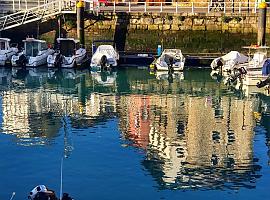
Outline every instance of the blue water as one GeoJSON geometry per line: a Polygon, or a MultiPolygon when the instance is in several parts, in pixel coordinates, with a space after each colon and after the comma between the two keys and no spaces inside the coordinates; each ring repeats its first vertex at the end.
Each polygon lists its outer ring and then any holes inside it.
{"type": "Polygon", "coordinates": [[[61,162],[63,158],[63,191],[68,193],[75,199],[194,199],[268,199],[268,185],[270,180],[269,161],[269,97],[262,94],[252,95],[230,89],[210,78],[209,71],[201,70],[190,70],[172,76],[148,73],[147,69],[125,69],[114,72],[103,73],[77,70],[17,69],[9,69],[1,68],[0,121],[1,125],[0,144],[0,199],[10,199],[12,192],[16,192],[15,199],[26,199],[30,190],[40,183],[54,190],[58,197],[60,192],[60,180],[61,162]]]}

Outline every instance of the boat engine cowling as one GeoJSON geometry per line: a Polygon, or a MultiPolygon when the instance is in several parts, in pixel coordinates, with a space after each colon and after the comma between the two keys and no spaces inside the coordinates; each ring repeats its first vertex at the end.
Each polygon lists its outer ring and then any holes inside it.
{"type": "Polygon", "coordinates": [[[59,53],[60,54],[56,54],[55,59],[55,67],[56,67],[60,68],[62,63],[63,58],[61,54],[59,53]]]}
{"type": "Polygon", "coordinates": [[[224,65],[223,61],[224,62],[222,58],[220,58],[216,59],[212,64],[211,62],[211,68],[214,70],[216,70],[222,67],[224,65]]]}
{"type": "Polygon", "coordinates": [[[17,61],[16,59],[16,64],[19,66],[25,66],[27,62],[27,57],[23,54],[21,54],[18,59],[17,61]]]}
{"type": "Polygon", "coordinates": [[[103,69],[104,68],[107,66],[107,60],[108,60],[106,55],[103,55],[100,60],[100,65],[103,69]]]}

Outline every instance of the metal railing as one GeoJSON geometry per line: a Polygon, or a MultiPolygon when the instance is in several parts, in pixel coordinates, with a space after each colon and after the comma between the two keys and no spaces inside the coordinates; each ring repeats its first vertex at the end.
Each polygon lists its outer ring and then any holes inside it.
{"type": "Polygon", "coordinates": [[[70,13],[75,13],[76,11],[76,1],[64,0],[53,0],[55,1],[51,1],[48,3],[44,4],[31,8],[24,9],[15,13],[7,15],[3,17],[0,17],[0,31],[8,29],[19,26],[23,24],[46,19],[47,18],[58,14],[67,12],[70,13]]]}
{"type": "Polygon", "coordinates": [[[98,10],[100,12],[111,12],[115,13],[120,12],[134,13],[138,12],[149,13],[193,13],[191,14],[198,13],[237,13],[257,13],[258,2],[198,2],[142,2],[123,2],[110,1],[99,5],[98,10]]]}

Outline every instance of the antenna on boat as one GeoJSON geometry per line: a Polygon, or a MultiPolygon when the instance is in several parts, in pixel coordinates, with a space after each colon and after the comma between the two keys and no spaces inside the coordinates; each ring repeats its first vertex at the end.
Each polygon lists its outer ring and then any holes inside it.
{"type": "Polygon", "coordinates": [[[13,192],[11,197],[10,200],[14,200],[13,199],[16,193],[14,192],[13,192]]]}
{"type": "Polygon", "coordinates": [[[61,160],[61,164],[60,179],[60,191],[59,198],[62,199],[62,197],[63,191],[62,193],[63,185],[63,156],[61,160]]]}
{"type": "Polygon", "coordinates": [[[63,164],[64,158],[68,158],[70,155],[73,149],[74,149],[72,144],[69,144],[73,142],[71,140],[68,136],[68,125],[66,117],[68,116],[64,115],[63,117],[63,121],[64,137],[64,150],[63,155],[61,159],[60,180],[60,191],[59,198],[62,199],[63,191],[63,164]]]}

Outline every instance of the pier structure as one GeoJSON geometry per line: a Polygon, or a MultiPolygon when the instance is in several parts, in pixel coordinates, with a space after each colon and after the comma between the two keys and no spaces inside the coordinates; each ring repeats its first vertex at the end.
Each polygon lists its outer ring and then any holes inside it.
{"type": "MultiPolygon", "coordinates": [[[[115,0],[102,1],[94,0],[84,0],[85,7],[85,11],[89,11],[96,14],[103,13],[148,13],[179,14],[184,13],[201,15],[212,14],[214,15],[219,14],[223,14],[227,16],[240,14],[243,13],[258,13],[258,2],[254,1],[242,2],[233,2],[229,1],[219,2],[210,1],[198,2],[182,2],[174,1],[170,2],[150,1],[141,2],[135,1],[122,1],[122,2],[115,0]]],[[[44,21],[55,16],[67,13],[76,13],[76,5],[78,1],[74,0],[1,0],[0,21],[0,31],[9,29],[20,26],[20,25],[36,21],[44,21]]]]}

